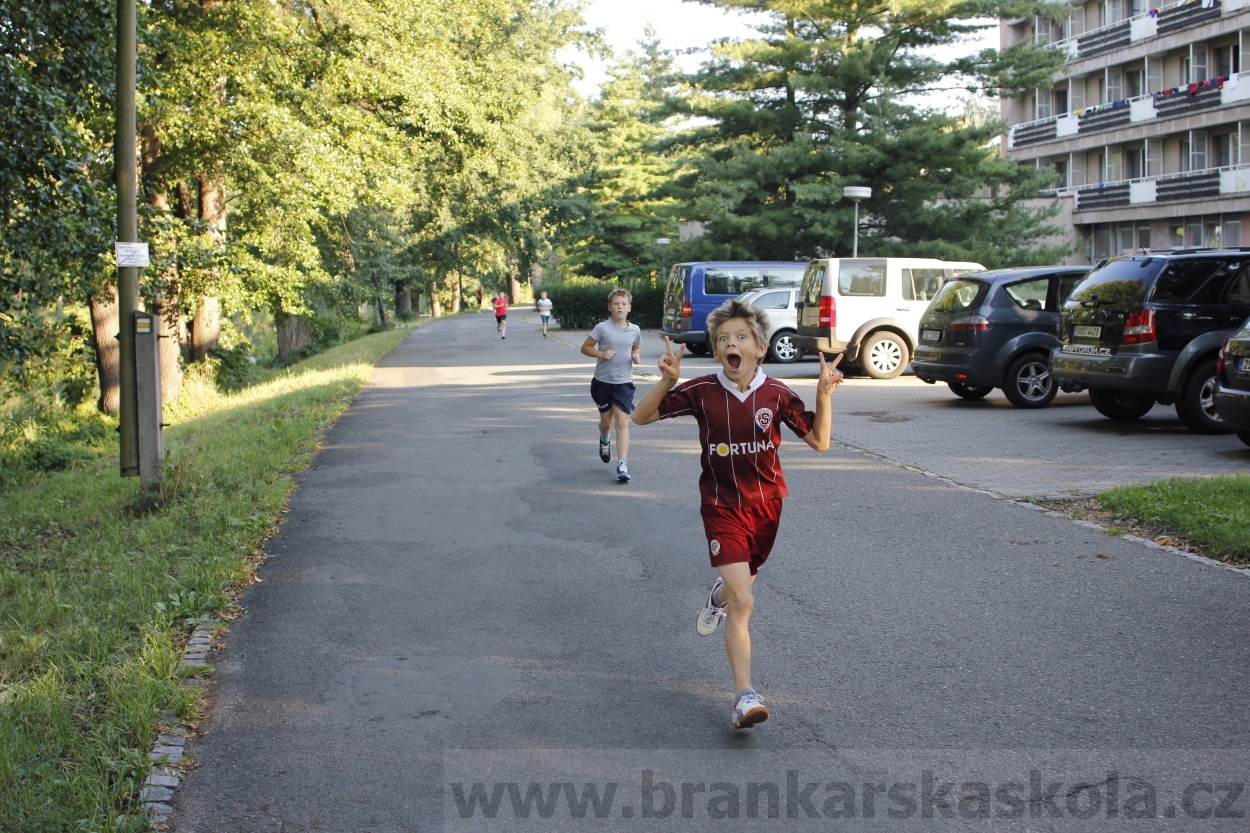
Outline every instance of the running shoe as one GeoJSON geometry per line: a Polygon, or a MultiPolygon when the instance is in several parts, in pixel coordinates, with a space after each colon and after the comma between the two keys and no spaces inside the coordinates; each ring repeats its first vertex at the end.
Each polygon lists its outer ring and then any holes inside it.
{"type": "Polygon", "coordinates": [[[617,467],[616,471],[618,482],[628,482],[631,478],[628,472],[628,468],[625,462],[620,462],[617,467]]]}
{"type": "Polygon", "coordinates": [[[599,455],[601,460],[605,463],[610,463],[611,459],[611,444],[610,439],[601,439],[599,441],[599,455]]]}
{"type": "Polygon", "coordinates": [[[754,690],[748,689],[739,695],[733,714],[733,727],[737,729],[749,728],[768,719],[768,711],[754,690]]]}
{"type": "Polygon", "coordinates": [[[696,631],[701,636],[708,636],[715,632],[720,622],[725,618],[727,610],[727,604],[718,605],[715,601],[716,594],[720,587],[724,585],[723,579],[718,577],[712,586],[708,599],[696,618],[696,631]]]}

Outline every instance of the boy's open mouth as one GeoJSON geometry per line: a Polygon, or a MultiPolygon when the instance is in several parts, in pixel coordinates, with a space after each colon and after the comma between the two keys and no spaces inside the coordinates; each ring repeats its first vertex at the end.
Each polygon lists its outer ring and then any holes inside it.
{"type": "Polygon", "coordinates": [[[728,354],[726,357],[726,363],[729,368],[736,371],[740,368],[742,361],[742,357],[737,354],[728,354]]]}

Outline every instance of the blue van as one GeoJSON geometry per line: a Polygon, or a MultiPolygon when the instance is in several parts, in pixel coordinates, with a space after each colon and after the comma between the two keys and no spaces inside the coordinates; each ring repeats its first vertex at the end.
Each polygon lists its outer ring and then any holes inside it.
{"type": "Polygon", "coordinates": [[[706,355],[710,350],[707,334],[706,318],[716,307],[750,289],[773,286],[797,286],[801,284],[807,262],[794,262],[713,261],[680,263],[672,266],[664,298],[662,332],[674,342],[684,344],[694,355],[706,355]]]}

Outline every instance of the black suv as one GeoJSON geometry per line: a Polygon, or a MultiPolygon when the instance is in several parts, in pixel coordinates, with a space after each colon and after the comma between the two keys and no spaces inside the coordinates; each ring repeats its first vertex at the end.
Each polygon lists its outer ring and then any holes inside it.
{"type": "Polygon", "coordinates": [[[1050,403],[1057,393],[1049,369],[1049,353],[1058,343],[1056,336],[1059,312],[1066,297],[1088,272],[1088,267],[1053,266],[1014,268],[959,275],[944,282],[920,319],[920,338],[912,364],[915,375],[926,383],[945,382],[956,395],[969,400],[980,399],[999,386],[1012,404],[1021,408],[1040,408],[1050,403]]]}
{"type": "Polygon", "coordinates": [[[1194,432],[1213,434],[1230,432],[1214,409],[1217,354],[1226,336],[1250,314],[1250,250],[1182,250],[1121,256],[1104,261],[1075,288],[1064,305],[1059,326],[1060,345],[1051,354],[1052,373],[1058,383],[1087,385],[1094,408],[1114,420],[1137,420],[1157,403],[1174,404],[1181,421],[1194,432]]]}

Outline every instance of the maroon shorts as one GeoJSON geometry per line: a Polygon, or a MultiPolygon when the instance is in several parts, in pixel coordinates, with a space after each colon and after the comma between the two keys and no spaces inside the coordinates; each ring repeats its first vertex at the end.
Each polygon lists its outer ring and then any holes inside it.
{"type": "Polygon", "coordinates": [[[783,499],[775,498],[739,508],[725,508],[708,505],[701,505],[701,513],[709,546],[710,561],[713,567],[733,563],[748,563],[751,575],[755,575],[767,559],[775,542],[782,508],[783,499]]]}

